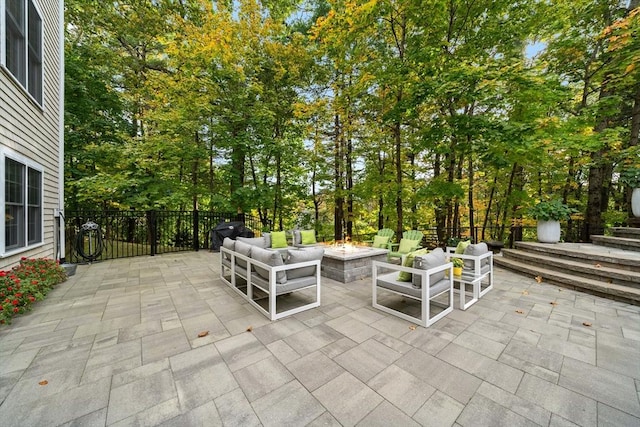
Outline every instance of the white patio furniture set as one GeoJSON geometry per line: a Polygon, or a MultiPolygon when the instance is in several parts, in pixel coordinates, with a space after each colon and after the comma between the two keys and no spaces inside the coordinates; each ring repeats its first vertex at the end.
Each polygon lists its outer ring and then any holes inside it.
{"type": "MultiPolygon", "coordinates": [[[[437,248],[427,253],[416,255],[410,266],[373,261],[372,270],[372,304],[374,308],[426,327],[443,318],[453,310],[454,292],[459,292],[459,307],[464,311],[493,288],[493,254],[484,243],[468,246],[463,253],[455,253],[455,248],[447,248],[447,252],[437,248]],[[454,277],[452,260],[455,256],[464,260],[463,274],[454,277]],[[408,311],[405,299],[417,302],[408,311]],[[441,307],[435,312],[432,306],[441,307]]],[[[320,306],[321,300],[321,262],[324,252],[323,247],[272,249],[267,246],[268,240],[259,238],[232,240],[226,237],[220,250],[221,279],[259,311],[272,321],[320,306]],[[278,297],[288,296],[307,290],[304,295],[278,312],[278,297]]]]}

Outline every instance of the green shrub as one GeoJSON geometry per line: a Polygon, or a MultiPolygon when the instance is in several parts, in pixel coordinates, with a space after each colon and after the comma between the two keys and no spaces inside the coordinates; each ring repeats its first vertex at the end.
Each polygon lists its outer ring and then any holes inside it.
{"type": "Polygon", "coordinates": [[[576,212],[574,209],[569,207],[559,199],[555,199],[550,201],[541,201],[529,209],[528,212],[530,216],[537,220],[546,221],[559,221],[568,219],[570,215],[576,212]]]}

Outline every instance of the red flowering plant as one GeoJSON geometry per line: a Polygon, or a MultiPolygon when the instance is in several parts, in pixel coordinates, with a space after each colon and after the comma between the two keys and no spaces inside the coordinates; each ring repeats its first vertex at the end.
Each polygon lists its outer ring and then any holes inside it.
{"type": "Polygon", "coordinates": [[[18,265],[9,271],[0,271],[0,324],[10,324],[13,316],[23,313],[31,309],[31,305],[36,301],[44,299],[45,295],[56,285],[66,280],[66,271],[54,260],[45,258],[31,259],[23,257],[18,265]]]}

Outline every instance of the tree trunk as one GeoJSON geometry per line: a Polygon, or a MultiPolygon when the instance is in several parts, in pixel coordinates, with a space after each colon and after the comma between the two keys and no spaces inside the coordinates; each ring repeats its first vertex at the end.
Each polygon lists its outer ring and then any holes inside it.
{"type": "MultiPolygon", "coordinates": [[[[592,235],[600,235],[604,234],[604,222],[602,214],[607,211],[612,172],[613,168],[611,159],[608,156],[608,149],[603,147],[591,154],[591,165],[589,168],[588,183],[589,185],[586,218],[586,238],[590,241],[592,235]]],[[[601,117],[595,131],[599,133],[602,132],[610,126],[610,119],[607,117],[601,117]]],[[[608,89],[607,78],[606,76],[600,91],[599,99],[601,100],[611,95],[608,89]]]]}
{"type": "MultiPolygon", "coordinates": [[[[236,195],[236,191],[240,189],[244,186],[245,176],[245,166],[246,154],[243,148],[236,144],[231,154],[231,167],[232,165],[230,184],[230,189],[231,201],[239,214],[242,210],[241,204],[236,195]]],[[[238,132],[234,130],[231,137],[235,140],[238,136],[238,132]]]]}
{"type": "Polygon", "coordinates": [[[345,164],[346,170],[347,212],[347,216],[346,221],[347,229],[346,234],[351,239],[353,235],[353,207],[354,203],[353,196],[353,180],[351,159],[352,149],[352,144],[350,138],[347,143],[345,164]]]}
{"type": "MultiPolygon", "coordinates": [[[[455,151],[455,142],[452,140],[450,147],[449,153],[447,153],[448,162],[447,177],[447,183],[454,183],[456,162],[455,151]]],[[[452,237],[453,223],[453,204],[451,199],[447,198],[445,201],[446,213],[446,222],[445,237],[445,241],[447,241],[452,237]]]]}
{"type": "MultiPolygon", "coordinates": [[[[632,110],[629,144],[630,147],[638,145],[640,128],[640,84],[636,86],[636,90],[634,98],[634,102],[632,110]]],[[[629,217],[633,215],[631,207],[631,198],[634,188],[628,185],[625,191],[625,201],[629,217]]],[[[636,1],[640,4],[640,0],[636,1]]]]}
{"type": "Polygon", "coordinates": [[[403,207],[402,192],[403,184],[401,151],[401,127],[399,122],[396,122],[393,128],[393,138],[395,146],[396,180],[396,198],[395,202],[396,206],[397,223],[396,228],[396,235],[401,237],[403,230],[403,207]]]}
{"type": "Polygon", "coordinates": [[[341,165],[342,163],[341,143],[342,133],[339,115],[337,113],[334,118],[334,185],[335,189],[334,202],[334,240],[338,241],[343,239],[344,206],[342,171],[341,165]]]}
{"type": "Polygon", "coordinates": [[[469,173],[468,182],[468,192],[469,214],[469,231],[474,240],[474,243],[478,243],[476,234],[474,233],[475,229],[474,211],[474,199],[473,194],[474,182],[473,159],[473,154],[472,151],[469,155],[468,164],[468,175],[469,173]]]}
{"type": "MultiPolygon", "coordinates": [[[[493,202],[497,181],[499,170],[496,170],[496,175],[495,173],[494,178],[490,192],[482,227],[482,240],[486,239],[485,238],[485,231],[487,227],[487,224],[491,210],[493,202]]],[[[493,234],[492,237],[496,237],[493,234]]]]}
{"type": "MultiPolygon", "coordinates": [[[[442,203],[437,203],[434,214],[436,222],[436,231],[439,243],[445,241],[445,231],[446,211],[447,210],[443,209],[442,203]]],[[[441,161],[440,154],[435,154],[434,165],[434,179],[437,179],[441,174],[441,161]]]]}
{"type": "Polygon", "coordinates": [[[499,221],[500,227],[499,231],[498,240],[502,240],[504,235],[504,230],[505,228],[509,205],[508,201],[511,195],[512,190],[515,177],[517,173],[521,168],[517,163],[514,163],[509,179],[507,190],[504,197],[503,216],[502,221],[499,221]]]}
{"type": "MultiPolygon", "coordinates": [[[[198,196],[199,192],[197,186],[198,188],[199,162],[199,157],[196,155],[193,160],[192,169],[192,201],[193,211],[198,210],[198,196]]],[[[197,130],[194,135],[194,140],[196,147],[196,153],[200,153],[200,139],[197,130]]]]}
{"type": "Polygon", "coordinates": [[[278,212],[277,213],[278,221],[278,226],[279,230],[283,230],[284,228],[282,206],[281,200],[282,198],[281,194],[282,188],[282,158],[278,153],[276,156],[276,183],[274,199],[274,213],[278,212]]]}

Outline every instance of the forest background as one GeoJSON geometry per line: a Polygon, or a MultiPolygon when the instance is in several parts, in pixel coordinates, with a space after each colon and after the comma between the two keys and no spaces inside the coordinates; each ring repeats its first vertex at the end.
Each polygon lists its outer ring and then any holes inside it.
{"type": "Polygon", "coordinates": [[[559,198],[577,210],[585,225],[585,235],[600,234],[608,226],[624,223],[629,216],[631,189],[640,186],[638,134],[640,127],[640,0],[622,1],[582,0],[382,0],[374,1],[311,0],[217,1],[183,0],[124,0],[120,1],[66,0],[65,156],[66,210],[138,209],[195,210],[248,213],[259,217],[264,229],[315,228],[319,233],[334,236],[367,234],[385,226],[399,231],[437,226],[440,231],[479,227],[499,240],[512,223],[527,222],[526,208],[541,200],[559,198]]]}

